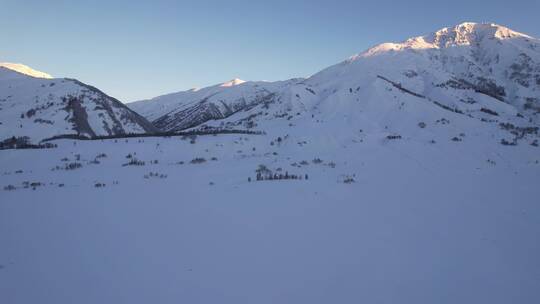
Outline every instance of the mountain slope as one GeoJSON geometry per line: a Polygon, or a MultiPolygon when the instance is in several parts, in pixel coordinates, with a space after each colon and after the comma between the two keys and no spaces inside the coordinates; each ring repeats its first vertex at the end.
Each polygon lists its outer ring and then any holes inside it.
{"type": "Polygon", "coordinates": [[[143,133],[157,131],[154,127],[145,119],[128,108],[120,102],[95,88],[72,79],[52,79],[32,77],[0,66],[0,130],[0,140],[13,137],[27,137],[33,143],[50,137],[62,135],[78,135],[85,136],[116,135],[128,133],[143,133]]]}
{"type": "Polygon", "coordinates": [[[211,120],[218,120],[226,118],[236,113],[246,111],[258,106],[264,106],[278,101],[280,92],[295,83],[300,82],[301,78],[278,82],[246,82],[239,79],[234,79],[228,82],[201,89],[197,89],[160,96],[149,100],[140,101],[128,104],[130,108],[144,116],[157,127],[165,131],[178,131],[197,126],[211,120]]]}
{"type": "MultiPolygon", "coordinates": [[[[232,87],[215,86],[197,91],[181,92],[129,105],[163,129],[175,131],[193,127],[253,127],[266,132],[279,120],[286,119],[284,126],[291,124],[310,128],[313,123],[326,123],[329,130],[341,132],[369,123],[374,132],[382,133],[403,132],[420,123],[441,121],[442,118],[456,117],[461,122],[452,126],[456,135],[470,130],[470,126],[481,122],[481,126],[493,129],[483,136],[494,137],[497,142],[506,134],[511,144],[525,137],[534,137],[538,132],[540,105],[540,40],[495,24],[463,23],[428,35],[412,38],[400,43],[387,43],[379,45],[328,68],[308,78],[275,83],[248,82],[232,87]],[[266,96],[269,102],[262,102],[262,96],[266,96]],[[499,133],[501,128],[509,132],[499,133]],[[251,93],[261,91],[265,94],[251,93]]],[[[410,134],[415,136],[417,132],[413,127],[410,134]]]]}
{"type": "Polygon", "coordinates": [[[402,43],[386,43],[373,48],[339,64],[326,69],[310,78],[309,82],[313,85],[325,88],[330,87],[372,83],[382,76],[411,90],[425,96],[442,99],[443,104],[456,108],[461,107],[472,112],[480,106],[469,106],[480,102],[481,99],[490,98],[512,105],[517,112],[523,112],[538,123],[538,107],[540,103],[540,41],[495,24],[486,24],[464,23],[451,28],[446,28],[429,35],[410,39],[402,43]]]}

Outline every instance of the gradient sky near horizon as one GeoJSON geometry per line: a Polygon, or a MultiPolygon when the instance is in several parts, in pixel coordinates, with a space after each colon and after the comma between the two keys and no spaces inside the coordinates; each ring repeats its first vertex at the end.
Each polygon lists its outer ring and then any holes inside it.
{"type": "Polygon", "coordinates": [[[146,1],[128,1],[100,0],[86,1],[0,0],[0,62],[13,62],[22,63],[57,77],[72,77],[95,86],[125,102],[153,97],[163,94],[224,82],[234,78],[249,80],[282,80],[295,77],[306,77],[379,43],[403,40],[467,21],[497,23],[540,38],[540,0],[488,1],[455,0],[449,1],[392,1],[382,0],[365,2],[352,0],[314,1],[277,0],[255,1],[209,1],[205,0],[181,1],[162,0],[146,1]]]}

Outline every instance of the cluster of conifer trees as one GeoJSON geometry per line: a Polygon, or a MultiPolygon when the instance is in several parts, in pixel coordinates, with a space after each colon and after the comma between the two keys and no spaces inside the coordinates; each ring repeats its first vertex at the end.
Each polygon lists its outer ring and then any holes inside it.
{"type": "Polygon", "coordinates": [[[284,173],[286,174],[278,174],[276,173],[272,174],[264,175],[260,173],[257,173],[256,178],[257,181],[274,180],[304,180],[302,179],[308,180],[309,178],[308,174],[302,175],[288,174],[288,172],[284,173]]]}
{"type": "MultiPolygon", "coordinates": [[[[282,173],[274,173],[264,165],[259,165],[258,169],[256,171],[255,169],[256,175],[256,181],[277,180],[308,180],[309,178],[308,174],[301,175],[293,174],[289,174],[288,172],[282,173]]],[[[253,180],[249,176],[248,181],[250,182],[253,180]]]]}

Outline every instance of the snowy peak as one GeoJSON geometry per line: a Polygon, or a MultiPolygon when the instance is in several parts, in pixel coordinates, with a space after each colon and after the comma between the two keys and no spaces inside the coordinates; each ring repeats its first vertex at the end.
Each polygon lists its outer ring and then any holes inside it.
{"type": "Polygon", "coordinates": [[[235,78],[227,82],[221,84],[220,87],[230,87],[242,84],[246,82],[247,81],[242,80],[238,78],[235,78]]]}
{"type": "Polygon", "coordinates": [[[54,78],[50,75],[46,73],[39,71],[33,69],[27,66],[22,64],[14,63],[0,62],[0,67],[2,67],[31,77],[38,78],[50,79],[54,78]]]}
{"type": "Polygon", "coordinates": [[[522,37],[523,38],[532,38],[526,35],[516,32],[506,27],[491,23],[487,24],[483,24],[468,22],[449,28],[444,28],[426,37],[420,37],[439,48],[444,48],[462,45],[471,45],[475,43],[479,43],[485,39],[497,39],[502,40],[522,37]]]}
{"type": "Polygon", "coordinates": [[[233,87],[249,82],[238,78],[234,78],[230,80],[225,82],[213,85],[209,87],[203,87],[205,88],[197,87],[193,88],[187,91],[190,92],[196,92],[201,90],[206,89],[212,88],[216,90],[221,90],[221,88],[229,88],[233,87]]]}
{"type": "Polygon", "coordinates": [[[412,38],[400,43],[384,43],[371,48],[365,52],[351,57],[346,61],[350,62],[360,58],[373,56],[387,53],[393,51],[415,50],[442,49],[458,46],[471,46],[478,45],[485,41],[496,40],[506,40],[519,38],[537,40],[525,34],[523,34],[512,30],[506,27],[491,23],[480,23],[466,22],[452,27],[447,27],[430,34],[412,38]]]}

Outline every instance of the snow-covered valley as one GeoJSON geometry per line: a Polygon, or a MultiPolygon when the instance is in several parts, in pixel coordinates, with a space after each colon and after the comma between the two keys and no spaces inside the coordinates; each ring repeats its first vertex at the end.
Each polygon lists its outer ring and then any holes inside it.
{"type": "MultiPolygon", "coordinates": [[[[98,132],[118,138],[88,140],[56,139],[50,149],[0,149],[0,303],[490,303],[537,303],[540,299],[540,186],[539,110],[540,106],[540,59],[537,39],[499,27],[467,23],[397,44],[383,44],[309,77],[277,82],[245,82],[238,79],[212,87],[175,93],[128,105],[139,123],[124,132],[98,132]],[[149,122],[164,132],[185,132],[183,136],[158,136],[141,129],[149,122]],[[138,137],[121,137],[127,133],[145,133],[138,137]]],[[[57,128],[35,131],[26,124],[20,134],[2,124],[0,134],[30,137],[36,141],[64,133],[57,128]]],[[[28,107],[9,100],[11,110],[0,109],[1,120],[20,124],[20,110],[28,107]]],[[[53,125],[66,125],[70,134],[78,134],[59,100],[54,107],[63,114],[53,125]]],[[[80,102],[90,118],[99,109],[90,97],[80,102]]],[[[33,90],[56,79],[27,78],[33,90]]],[[[96,114],[101,120],[89,121],[93,131],[110,119],[96,114]]],[[[0,88],[12,88],[14,79],[0,80],[0,88]]],[[[124,128],[133,120],[119,121],[124,128]]]]}
{"type": "Polygon", "coordinates": [[[343,140],[324,133],[318,138],[291,137],[280,144],[270,145],[270,136],[241,136],[235,135],[201,136],[196,139],[152,138],[97,142],[62,140],[56,150],[2,151],[2,183],[17,188],[1,193],[0,236],[3,249],[0,253],[0,294],[7,303],[145,303],[210,302],[233,303],[318,303],[359,301],[387,303],[403,302],[476,303],[533,303],[539,298],[540,210],[538,205],[540,169],[538,150],[523,146],[501,148],[474,140],[472,134],[463,142],[453,142],[448,137],[438,138],[436,144],[411,140],[387,141],[366,135],[363,141],[343,140]],[[302,180],[255,181],[260,164],[275,172],[302,175],[302,180]],[[145,165],[127,165],[134,157],[145,165]],[[82,164],[66,170],[72,162],[82,164]]]}

